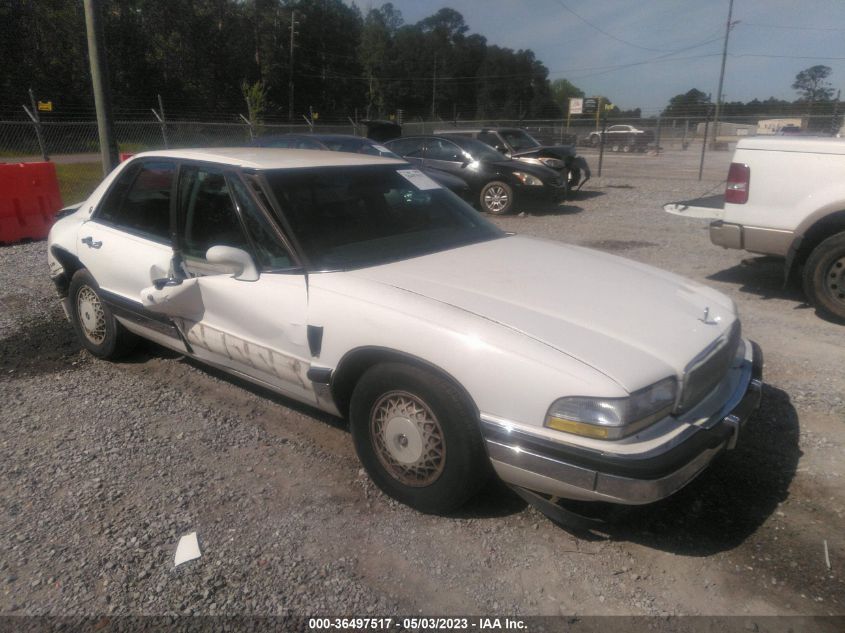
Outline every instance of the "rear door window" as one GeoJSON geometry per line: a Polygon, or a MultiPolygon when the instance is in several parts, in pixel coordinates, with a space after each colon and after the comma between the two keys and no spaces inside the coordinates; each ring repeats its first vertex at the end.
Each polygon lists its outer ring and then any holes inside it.
{"type": "Polygon", "coordinates": [[[424,139],[410,138],[405,139],[400,139],[392,141],[386,144],[390,150],[404,157],[422,158],[423,156],[424,139]]]}
{"type": "Polygon", "coordinates": [[[167,161],[149,161],[127,167],[110,190],[97,212],[96,218],[125,230],[159,242],[170,242],[170,206],[172,185],[175,172],[175,164],[167,161]]]}

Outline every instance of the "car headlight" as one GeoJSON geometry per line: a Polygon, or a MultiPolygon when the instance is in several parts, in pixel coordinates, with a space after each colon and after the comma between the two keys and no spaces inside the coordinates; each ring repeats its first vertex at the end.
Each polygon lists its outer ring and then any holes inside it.
{"type": "Polygon", "coordinates": [[[631,434],[662,418],[671,412],[676,399],[677,383],[675,377],[669,377],[623,398],[600,398],[577,396],[560,398],[553,403],[546,416],[545,426],[557,430],[587,437],[603,439],[618,439],[631,434]]]}
{"type": "Polygon", "coordinates": [[[560,170],[564,168],[564,162],[558,159],[548,157],[544,157],[539,159],[542,164],[547,167],[556,170],[560,170]]]}
{"type": "Polygon", "coordinates": [[[534,186],[542,186],[543,184],[542,180],[530,174],[522,172],[514,172],[513,174],[517,179],[521,181],[523,185],[534,186]]]}

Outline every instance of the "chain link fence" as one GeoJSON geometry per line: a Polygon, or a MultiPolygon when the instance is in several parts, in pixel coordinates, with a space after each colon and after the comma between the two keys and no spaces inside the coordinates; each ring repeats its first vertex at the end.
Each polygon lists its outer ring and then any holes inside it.
{"type": "MultiPolygon", "coordinates": [[[[553,120],[403,121],[403,135],[431,134],[439,130],[476,129],[495,127],[518,127],[526,130],[543,144],[573,144],[588,161],[594,176],[617,178],[669,178],[717,181],[724,179],[730,155],[737,141],[744,137],[792,132],[840,132],[841,121],[825,117],[723,118],[716,128],[703,117],[626,119],[609,119],[605,122],[582,118],[569,121],[553,120]]],[[[158,121],[119,120],[114,123],[119,152],[131,154],[152,149],[198,147],[227,147],[248,145],[256,136],[290,133],[332,133],[366,135],[366,126],[351,120],[294,124],[268,123],[252,126],[239,116],[233,116],[227,121],[168,120],[163,124],[158,121]]],[[[45,154],[56,163],[65,202],[77,201],[88,195],[102,178],[96,120],[42,121],[40,127],[45,154]]],[[[25,162],[43,159],[36,124],[28,120],[0,121],[0,162],[25,162]]]]}

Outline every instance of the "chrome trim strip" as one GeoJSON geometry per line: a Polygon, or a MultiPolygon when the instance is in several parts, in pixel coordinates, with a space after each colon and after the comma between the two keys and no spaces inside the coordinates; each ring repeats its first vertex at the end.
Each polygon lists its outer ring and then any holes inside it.
{"type": "MultiPolygon", "coordinates": [[[[481,415],[481,428],[492,464],[505,481],[514,478],[513,484],[541,493],[569,498],[611,501],[634,505],[650,503],[669,496],[694,479],[721,451],[734,449],[741,426],[759,405],[762,389],[762,355],[757,345],[748,341],[737,385],[726,402],[708,422],[707,429],[722,423],[731,428],[731,436],[717,445],[704,449],[675,471],[656,479],[644,479],[604,473],[599,469],[587,468],[565,461],[574,458],[555,455],[554,445],[572,446],[514,428],[513,424],[491,415],[481,415]],[[534,447],[526,449],[520,443],[534,442],[534,447]]],[[[614,459],[629,459],[636,461],[659,455],[674,447],[697,432],[702,432],[702,427],[690,425],[687,430],[655,449],[634,455],[613,453],[614,459]]],[[[589,451],[600,457],[604,453],[597,451],[589,451]]],[[[612,450],[613,442],[608,442],[608,448],[612,450]]]]}

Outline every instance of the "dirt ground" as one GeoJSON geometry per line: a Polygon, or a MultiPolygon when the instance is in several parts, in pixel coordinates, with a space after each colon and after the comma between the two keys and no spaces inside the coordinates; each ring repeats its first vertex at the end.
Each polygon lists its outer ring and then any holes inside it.
{"type": "Polygon", "coordinates": [[[680,493],[656,505],[628,510],[610,524],[586,534],[557,526],[495,481],[455,517],[425,517],[379,494],[359,467],[344,423],[204,368],[150,344],[116,365],[95,360],[80,351],[53,297],[41,243],[0,248],[0,553],[0,612],[8,614],[177,613],[424,614],[615,615],[845,615],[845,327],[818,318],[795,286],[783,287],[779,263],[710,245],[705,221],[667,215],[661,205],[718,189],[730,159],[698,183],[696,157],[679,151],[675,157],[610,156],[603,177],[591,180],[577,198],[554,209],[494,220],[508,230],[597,248],[697,279],[731,296],[739,306],[745,334],[760,344],[765,354],[763,405],[741,435],[739,445],[680,493]],[[203,557],[174,570],[171,560],[178,536],[195,529],[199,534],[203,557]]]}

